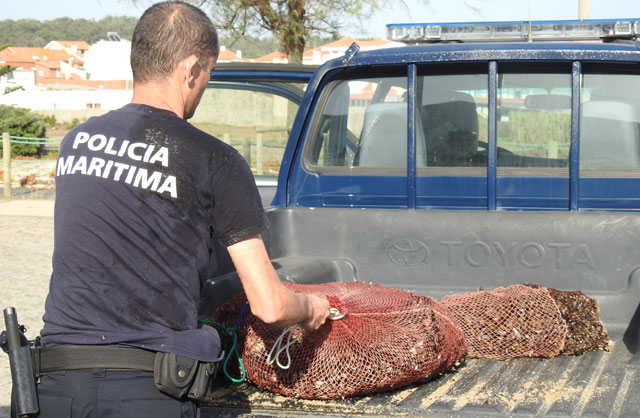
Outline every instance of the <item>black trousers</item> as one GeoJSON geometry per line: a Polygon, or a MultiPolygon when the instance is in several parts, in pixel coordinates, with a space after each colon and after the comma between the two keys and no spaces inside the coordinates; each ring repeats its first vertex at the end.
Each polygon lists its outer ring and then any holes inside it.
{"type": "Polygon", "coordinates": [[[100,369],[82,370],[51,372],[42,377],[37,386],[40,413],[39,418],[78,418],[82,417],[101,418],[113,417],[160,418],[192,418],[199,417],[199,408],[191,400],[180,401],[162,393],[155,387],[152,372],[132,371],[115,371],[100,369]]]}

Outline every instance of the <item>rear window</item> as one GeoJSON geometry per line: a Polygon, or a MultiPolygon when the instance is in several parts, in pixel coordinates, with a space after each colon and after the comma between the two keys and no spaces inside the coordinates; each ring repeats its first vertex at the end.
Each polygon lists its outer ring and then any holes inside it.
{"type": "Polygon", "coordinates": [[[619,172],[623,174],[640,170],[640,96],[640,76],[633,74],[623,74],[591,73],[587,72],[583,75],[581,99],[582,97],[580,124],[580,166],[582,174],[586,176],[601,175],[602,171],[612,174],[619,172]]]}
{"type": "Polygon", "coordinates": [[[571,137],[571,76],[568,68],[564,73],[528,72],[508,72],[501,74],[498,85],[497,122],[497,142],[498,150],[497,161],[498,167],[511,168],[515,167],[538,168],[568,167],[569,148],[571,137]]]}

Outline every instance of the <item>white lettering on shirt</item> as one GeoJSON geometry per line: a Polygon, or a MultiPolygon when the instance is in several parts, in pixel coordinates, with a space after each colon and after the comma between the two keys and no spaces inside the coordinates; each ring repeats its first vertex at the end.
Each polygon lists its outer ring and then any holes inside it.
{"type": "Polygon", "coordinates": [[[147,163],[149,162],[149,159],[155,147],[155,145],[151,144],[153,145],[149,145],[145,152],[143,159],[144,162],[147,163]]]}
{"type": "Polygon", "coordinates": [[[91,176],[94,171],[96,173],[92,175],[94,175],[100,177],[101,175],[101,171],[105,164],[104,160],[100,158],[93,158],[90,162],[89,167],[86,174],[91,176]]]}
{"type": "Polygon", "coordinates": [[[82,143],[86,143],[88,140],[90,136],[88,133],[84,132],[78,132],[74,141],[73,148],[73,149],[77,149],[78,145],[82,143]]]}
{"type": "Polygon", "coordinates": [[[135,166],[130,166],[125,181],[124,179],[125,183],[129,184],[133,181],[135,170],[136,172],[137,167],[135,166]]]}
{"type": "Polygon", "coordinates": [[[58,176],[66,174],[70,174],[73,163],[75,156],[72,155],[65,158],[66,157],[60,157],[57,162],[57,168],[56,175],[58,176]]]}
{"type": "Polygon", "coordinates": [[[129,168],[129,165],[118,162],[113,163],[116,167],[116,171],[114,174],[113,179],[116,181],[120,181],[120,178],[124,170],[129,168]]]}
{"type": "Polygon", "coordinates": [[[81,175],[82,174],[86,174],[87,162],[87,160],[86,156],[80,156],[77,160],[73,167],[72,171],[71,169],[71,174],[73,174],[79,171],[81,175]]]}
{"type": "Polygon", "coordinates": [[[173,176],[168,176],[165,180],[161,187],[158,189],[158,193],[169,192],[171,197],[176,198],[177,198],[177,193],[176,178],[173,176]]]}
{"type": "Polygon", "coordinates": [[[154,171],[149,177],[147,169],[141,168],[137,170],[136,177],[133,184],[136,187],[140,187],[144,189],[148,189],[149,188],[153,191],[157,191],[162,175],[159,171],[154,171]]]}
{"type": "Polygon", "coordinates": [[[119,150],[117,155],[120,157],[122,157],[125,153],[127,149],[128,145],[130,141],[126,140],[125,139],[121,145],[120,150],[119,150]]]}
{"type": "Polygon", "coordinates": [[[88,144],[88,148],[92,151],[99,151],[103,148],[104,148],[107,143],[107,140],[105,136],[100,134],[96,134],[98,135],[93,135],[90,139],[88,144]]]}
{"type": "Polygon", "coordinates": [[[106,148],[104,152],[107,154],[112,155],[116,155],[117,151],[113,149],[113,146],[115,142],[116,138],[114,137],[110,137],[106,148]]]}
{"type": "Polygon", "coordinates": [[[161,147],[153,156],[149,161],[149,163],[153,164],[157,161],[161,161],[162,166],[167,167],[168,167],[168,149],[165,147],[161,147]]]}
{"type": "Polygon", "coordinates": [[[106,179],[107,178],[108,178],[110,171],[114,163],[114,161],[110,160],[108,160],[103,174],[102,177],[106,179]]]}
{"type": "MultiPolygon", "coordinates": [[[[79,174],[93,176],[120,182],[121,181],[134,187],[151,190],[160,194],[166,193],[173,198],[177,198],[178,194],[176,177],[159,171],[153,171],[131,164],[98,157],[69,155],[59,158],[56,169],[56,176],[79,174]]],[[[169,167],[169,151],[167,147],[157,147],[153,144],[123,140],[118,145],[118,140],[114,137],[108,137],[102,134],[91,135],[86,132],[78,132],[74,138],[73,149],[77,149],[84,145],[88,151],[105,154],[111,156],[125,157],[135,162],[143,162],[149,164],[155,164],[159,163],[164,167],[169,167]]]]}
{"type": "Polygon", "coordinates": [[[142,143],[134,143],[129,146],[127,156],[135,161],[141,161],[142,159],[142,155],[137,155],[134,151],[135,149],[140,148],[146,148],[148,144],[142,143]]]}

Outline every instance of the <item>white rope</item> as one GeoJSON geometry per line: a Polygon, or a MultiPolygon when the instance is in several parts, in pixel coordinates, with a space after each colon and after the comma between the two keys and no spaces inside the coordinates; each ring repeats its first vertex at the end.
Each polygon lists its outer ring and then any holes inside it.
{"type": "Polygon", "coordinates": [[[297,325],[293,325],[283,330],[279,337],[276,340],[271,350],[268,355],[267,360],[268,364],[271,365],[275,362],[281,369],[288,369],[291,364],[291,358],[289,350],[289,347],[298,342],[301,334],[299,333],[300,327],[297,325]],[[287,361],[285,366],[280,361],[280,357],[283,352],[286,354],[287,361]],[[286,335],[287,336],[286,343],[282,344],[286,335]],[[296,337],[291,337],[297,333],[296,337]],[[275,350],[275,356],[273,355],[275,350]]]}
{"type": "MultiPolygon", "coordinates": [[[[282,369],[288,369],[291,365],[291,358],[289,348],[295,343],[300,342],[301,333],[301,329],[299,325],[293,325],[283,330],[275,342],[267,357],[267,363],[271,366],[274,362],[282,369]],[[280,355],[284,352],[286,354],[287,362],[284,366],[280,361],[280,355]],[[286,335],[286,343],[283,344],[286,335]],[[296,337],[292,337],[295,333],[296,337]]],[[[339,320],[345,317],[347,312],[341,314],[337,308],[330,308],[330,320],[339,320]]]]}

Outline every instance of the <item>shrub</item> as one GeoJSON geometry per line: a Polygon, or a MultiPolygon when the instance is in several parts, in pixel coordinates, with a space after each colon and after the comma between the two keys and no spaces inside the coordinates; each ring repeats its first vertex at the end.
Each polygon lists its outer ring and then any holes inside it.
{"type": "Polygon", "coordinates": [[[55,116],[56,115],[45,115],[44,117],[44,121],[47,127],[55,127],[57,124],[57,120],[55,116]]]}
{"type": "Polygon", "coordinates": [[[23,90],[25,89],[21,86],[14,86],[12,87],[6,87],[4,93],[5,95],[10,93],[14,91],[21,90],[25,91],[23,90]]]}
{"type": "MultiPolygon", "coordinates": [[[[27,109],[12,106],[0,105],[0,133],[7,132],[11,135],[16,136],[41,138],[45,137],[46,131],[45,123],[43,117],[27,109]]],[[[44,148],[44,144],[26,144],[12,143],[11,152],[11,156],[28,156],[39,155],[44,148]]],[[[0,153],[2,150],[2,143],[0,143],[0,153]]]]}
{"type": "Polygon", "coordinates": [[[65,124],[65,128],[69,130],[73,129],[76,125],[80,124],[82,122],[77,118],[73,118],[72,120],[66,123],[65,124]]]}

